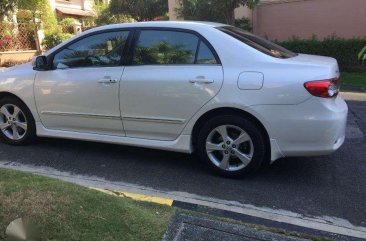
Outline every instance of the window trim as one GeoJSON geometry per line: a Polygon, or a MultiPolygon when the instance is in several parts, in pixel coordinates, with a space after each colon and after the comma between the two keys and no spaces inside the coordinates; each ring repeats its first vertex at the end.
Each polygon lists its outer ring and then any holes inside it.
{"type": "Polygon", "coordinates": [[[114,29],[102,30],[89,33],[79,37],[70,42],[58,49],[53,52],[49,55],[47,56],[48,70],[59,70],[56,68],[54,68],[53,63],[55,55],[77,42],[81,41],[89,37],[101,34],[115,32],[128,32],[128,35],[125,46],[120,54],[121,58],[120,63],[117,65],[93,66],[81,67],[76,67],[66,68],[66,70],[70,69],[89,68],[106,68],[122,66],[126,65],[126,63],[129,58],[128,53],[129,53],[128,48],[130,48],[131,41],[134,30],[134,28],[118,28],[114,29]],[[128,56],[124,59],[123,56],[128,56]]]}
{"type": "Polygon", "coordinates": [[[128,56],[129,56],[127,65],[125,66],[222,66],[221,60],[220,59],[216,51],[213,47],[209,41],[196,31],[192,30],[179,28],[163,27],[137,27],[133,36],[132,43],[129,47],[130,47],[128,56]],[[142,31],[161,31],[180,32],[187,33],[195,35],[198,39],[198,42],[195,55],[194,63],[192,64],[133,64],[133,59],[137,43],[139,39],[140,35],[142,31]],[[212,53],[217,63],[215,64],[196,64],[197,57],[199,48],[201,42],[204,42],[208,47],[212,53]]]}
{"type": "Polygon", "coordinates": [[[47,56],[48,70],[58,70],[55,68],[53,68],[53,63],[55,55],[71,45],[88,37],[104,33],[115,32],[128,31],[129,33],[128,37],[126,41],[126,45],[121,53],[121,56],[126,56],[126,58],[121,58],[121,62],[117,65],[109,66],[99,66],[79,67],[67,68],[67,69],[90,68],[102,68],[124,66],[150,66],[148,65],[136,65],[132,64],[135,47],[139,37],[141,31],[145,30],[168,31],[172,31],[190,33],[196,35],[199,39],[199,44],[201,41],[205,43],[213,54],[216,60],[217,64],[184,64],[150,65],[151,66],[222,66],[222,63],[215,49],[209,41],[199,33],[193,30],[180,28],[164,27],[126,27],[124,28],[117,28],[102,30],[94,31],[79,37],[71,41],[65,45],[51,53],[47,56]]]}

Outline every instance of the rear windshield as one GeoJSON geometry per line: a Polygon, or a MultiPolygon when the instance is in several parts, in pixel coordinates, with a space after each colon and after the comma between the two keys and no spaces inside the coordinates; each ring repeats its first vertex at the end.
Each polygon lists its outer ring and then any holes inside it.
{"type": "Polygon", "coordinates": [[[226,26],[224,27],[219,27],[218,29],[223,32],[250,46],[261,52],[276,58],[291,58],[296,56],[298,55],[274,43],[263,38],[250,33],[243,30],[242,29],[230,26],[226,26]]]}

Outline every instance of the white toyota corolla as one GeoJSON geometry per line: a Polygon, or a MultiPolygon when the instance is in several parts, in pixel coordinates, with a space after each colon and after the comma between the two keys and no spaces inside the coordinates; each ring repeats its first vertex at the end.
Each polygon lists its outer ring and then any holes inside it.
{"type": "Polygon", "coordinates": [[[344,142],[348,108],[343,99],[338,96],[340,81],[337,61],[332,58],[293,53],[269,41],[231,26],[213,23],[189,22],[145,22],[141,23],[120,24],[100,27],[82,33],[59,45],[33,60],[33,64],[26,64],[6,69],[0,72],[0,137],[3,142],[16,145],[27,143],[37,136],[77,139],[131,145],[190,153],[195,151],[206,164],[221,175],[238,176],[257,170],[265,161],[274,161],[280,157],[325,155],[336,151],[344,142]]]}

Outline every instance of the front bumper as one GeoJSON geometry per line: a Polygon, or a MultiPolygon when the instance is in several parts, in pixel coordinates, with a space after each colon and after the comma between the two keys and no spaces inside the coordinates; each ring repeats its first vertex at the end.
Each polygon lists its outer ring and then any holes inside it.
{"type": "Polygon", "coordinates": [[[279,105],[259,106],[253,107],[253,110],[259,114],[264,119],[267,130],[271,139],[272,161],[281,157],[300,156],[310,156],[327,155],[337,150],[344,143],[346,126],[347,122],[348,108],[346,102],[340,97],[333,99],[328,99],[313,97],[308,100],[298,105],[287,105],[277,106],[279,105]]]}

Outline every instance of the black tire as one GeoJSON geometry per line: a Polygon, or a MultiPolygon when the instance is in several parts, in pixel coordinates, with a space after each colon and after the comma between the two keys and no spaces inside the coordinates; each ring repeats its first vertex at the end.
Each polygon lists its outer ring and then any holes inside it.
{"type": "Polygon", "coordinates": [[[259,169],[265,161],[266,156],[266,144],[265,137],[258,125],[252,121],[238,115],[224,115],[222,116],[215,117],[207,121],[199,132],[196,141],[196,152],[201,160],[213,171],[218,174],[227,177],[242,177],[249,174],[253,173],[259,169]],[[252,143],[252,147],[254,147],[251,160],[245,167],[239,170],[226,170],[222,169],[213,163],[210,159],[206,151],[206,142],[208,137],[212,131],[219,127],[225,125],[238,127],[243,130],[248,134],[251,139],[252,143]]]}
{"type": "MultiPolygon", "coordinates": [[[[7,144],[12,145],[23,145],[28,144],[32,141],[33,141],[36,136],[36,128],[34,119],[30,111],[26,105],[21,101],[14,97],[8,96],[1,99],[0,100],[0,109],[4,106],[9,105],[13,105],[19,108],[24,115],[24,116],[21,117],[23,120],[27,125],[27,130],[22,133],[22,137],[20,139],[16,140],[10,139],[1,129],[0,132],[0,141],[7,144]]],[[[4,115],[0,113],[0,123],[4,123],[4,121],[5,115],[4,115]]]]}

